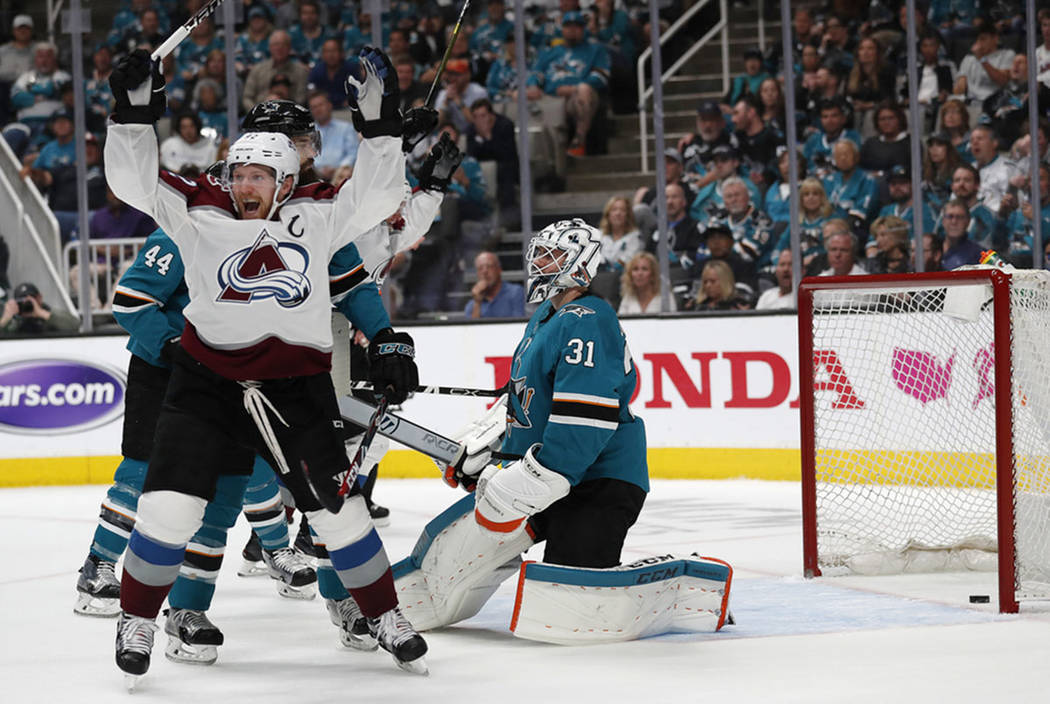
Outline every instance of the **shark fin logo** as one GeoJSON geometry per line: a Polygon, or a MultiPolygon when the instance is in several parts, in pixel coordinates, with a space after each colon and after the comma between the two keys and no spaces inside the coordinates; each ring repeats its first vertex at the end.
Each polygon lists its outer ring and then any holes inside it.
{"type": "Polygon", "coordinates": [[[217,300],[221,302],[246,303],[273,298],[283,307],[290,308],[298,306],[308,298],[312,289],[310,282],[305,273],[309,263],[309,254],[302,246],[291,243],[280,243],[264,229],[252,246],[233,253],[220,266],[217,279],[222,290],[217,300]]]}

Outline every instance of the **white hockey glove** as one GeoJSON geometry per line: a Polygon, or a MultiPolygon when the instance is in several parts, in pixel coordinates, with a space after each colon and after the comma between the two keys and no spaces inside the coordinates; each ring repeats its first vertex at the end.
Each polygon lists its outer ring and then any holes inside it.
{"type": "Polygon", "coordinates": [[[402,119],[399,103],[399,86],[396,72],[389,59],[381,50],[366,46],[358,57],[356,65],[351,70],[346,80],[345,88],[354,126],[365,138],[384,136],[400,137],[402,133],[402,119]]]}
{"type": "Polygon", "coordinates": [[[450,438],[464,447],[464,454],[455,465],[437,463],[443,474],[445,482],[452,487],[461,486],[468,492],[473,491],[477,483],[478,475],[491,463],[492,453],[498,450],[502,443],[506,430],[506,395],[504,395],[481,417],[475,420],[450,438]]]}
{"type": "Polygon", "coordinates": [[[502,470],[490,465],[480,475],[475,496],[475,519],[481,528],[500,535],[510,533],[518,529],[525,519],[543,510],[569,493],[571,487],[567,478],[539,463],[534,456],[541,446],[537,443],[530,447],[525,456],[502,470]]]}

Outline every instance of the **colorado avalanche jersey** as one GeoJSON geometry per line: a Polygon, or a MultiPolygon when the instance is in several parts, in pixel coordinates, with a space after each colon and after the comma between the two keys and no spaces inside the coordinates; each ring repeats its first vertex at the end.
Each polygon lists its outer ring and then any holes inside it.
{"type": "Polygon", "coordinates": [[[511,370],[507,431],[502,452],[523,456],[533,443],[543,443],[535,458],[543,465],[565,476],[572,485],[599,478],[612,478],[635,484],[647,492],[649,487],[644,423],[628,407],[638,376],[624,335],[613,308],[598,296],[586,295],[555,310],[549,300],[539,307],[530,320],[514,354],[511,370]]]}
{"type": "MultiPolygon", "coordinates": [[[[298,188],[271,220],[237,220],[229,193],[207,174],[192,181],[158,169],[157,142],[151,125],[110,124],[105,148],[107,181],[115,194],[127,203],[152,216],[180,249],[190,301],[184,311],[187,322],[181,343],[193,357],[221,375],[238,380],[310,375],[329,371],[332,345],[328,264],[338,250],[397,210],[403,195],[404,159],[399,138],[379,137],[362,141],[354,176],[336,193],[328,184],[316,183],[298,188]]],[[[369,277],[362,265],[344,283],[347,291],[369,277]]]]}

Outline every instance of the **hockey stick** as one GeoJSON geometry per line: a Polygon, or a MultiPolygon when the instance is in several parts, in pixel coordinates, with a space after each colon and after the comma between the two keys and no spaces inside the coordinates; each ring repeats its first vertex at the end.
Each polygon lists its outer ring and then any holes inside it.
{"type": "Polygon", "coordinates": [[[151,59],[156,62],[162,60],[176,48],[190,33],[194,29],[216,10],[223,0],[210,0],[205,5],[176,30],[158,47],[151,53],[151,59]]]}
{"type": "MultiPolygon", "coordinates": [[[[497,398],[508,391],[507,385],[494,389],[481,389],[465,387],[421,385],[412,390],[416,393],[422,393],[457,396],[497,398]]],[[[363,390],[374,391],[373,383],[366,381],[353,381],[350,385],[351,390],[363,390]]]]}
{"type": "Polygon", "coordinates": [[[436,89],[444,72],[447,63],[450,57],[451,52],[460,32],[464,16],[470,4],[470,0],[465,0],[447,45],[443,56],[429,90],[424,104],[427,108],[432,107],[436,89]]]}
{"type": "Polygon", "coordinates": [[[338,491],[338,496],[346,496],[350,489],[350,481],[356,482],[356,477],[362,466],[366,455],[381,422],[386,414],[388,399],[384,396],[376,407],[366,427],[366,432],[345,475],[338,491]]]}

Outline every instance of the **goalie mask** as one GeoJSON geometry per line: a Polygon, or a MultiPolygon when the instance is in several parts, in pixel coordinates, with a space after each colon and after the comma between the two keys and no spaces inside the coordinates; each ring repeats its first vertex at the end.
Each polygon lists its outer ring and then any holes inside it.
{"type": "Polygon", "coordinates": [[[299,166],[299,154],[291,139],[282,133],[264,132],[253,132],[242,135],[229,149],[223,175],[223,187],[230,192],[233,200],[233,174],[238,166],[250,164],[267,167],[274,172],[275,184],[273,199],[264,219],[269,219],[280,205],[290,196],[298,182],[299,166]],[[290,175],[293,179],[292,188],[284,198],[279,198],[283,183],[290,175]]]}
{"type": "Polygon", "coordinates": [[[527,302],[537,303],[547,300],[569,288],[588,286],[597,272],[601,260],[600,251],[601,234],[599,230],[589,225],[579,218],[556,222],[544,228],[531,239],[526,256],[528,271],[527,302]]]}

